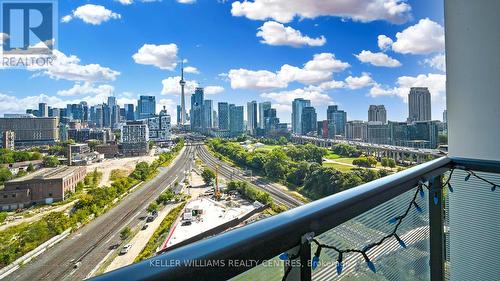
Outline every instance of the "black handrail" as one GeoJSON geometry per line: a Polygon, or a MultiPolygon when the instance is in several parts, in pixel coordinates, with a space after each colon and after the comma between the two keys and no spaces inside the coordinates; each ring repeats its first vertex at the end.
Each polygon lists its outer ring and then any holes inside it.
{"type": "Polygon", "coordinates": [[[296,246],[304,234],[312,232],[319,235],[413,188],[422,180],[427,180],[444,173],[452,167],[452,159],[443,157],[336,194],[226,233],[179,248],[155,257],[108,273],[94,278],[93,280],[225,280],[242,273],[251,268],[296,246]],[[216,265],[224,265],[223,269],[216,265]]]}

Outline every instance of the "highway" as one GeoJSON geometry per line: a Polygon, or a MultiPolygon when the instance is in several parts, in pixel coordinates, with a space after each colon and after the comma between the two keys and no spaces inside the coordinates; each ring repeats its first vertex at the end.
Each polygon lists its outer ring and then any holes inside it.
{"type": "Polygon", "coordinates": [[[164,189],[176,181],[180,181],[193,158],[195,147],[187,145],[185,149],[167,169],[163,168],[157,176],[124,198],[119,204],[77,231],[73,233],[67,238],[8,276],[3,280],[83,280],[93,273],[102,260],[110,254],[112,246],[120,242],[119,233],[126,226],[134,227],[141,222],[141,217],[145,217],[147,206],[161,194],[164,189]],[[74,262],[80,262],[80,267],[74,268],[74,262]]]}
{"type": "Polygon", "coordinates": [[[196,145],[196,153],[198,156],[207,166],[215,171],[216,167],[219,166],[219,173],[226,178],[249,182],[258,188],[270,194],[275,203],[283,205],[289,209],[297,207],[305,203],[301,201],[289,194],[281,188],[272,183],[257,177],[246,177],[240,169],[233,167],[215,157],[208,151],[204,145],[196,145]]]}

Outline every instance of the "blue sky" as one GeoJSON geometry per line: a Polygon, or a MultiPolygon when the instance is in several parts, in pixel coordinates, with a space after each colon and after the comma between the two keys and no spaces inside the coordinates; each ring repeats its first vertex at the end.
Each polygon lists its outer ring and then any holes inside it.
{"type": "Polygon", "coordinates": [[[101,103],[112,93],[117,96],[120,103],[132,103],[140,94],[156,95],[159,106],[164,104],[175,117],[175,107],[179,102],[178,90],[179,60],[184,59],[190,73],[185,74],[189,84],[207,87],[207,99],[243,104],[250,100],[271,101],[278,110],[278,114],[282,121],[289,122],[291,100],[297,97],[310,98],[317,109],[319,119],[326,118],[326,105],[335,104],[347,111],[349,120],[366,120],[369,104],[385,104],[389,120],[405,120],[407,116],[406,97],[410,86],[428,86],[432,91],[433,119],[441,119],[445,103],[443,1],[427,0],[406,1],[394,0],[252,0],[248,1],[198,0],[172,0],[154,1],[128,0],[82,1],[59,1],[58,47],[56,65],[46,69],[0,69],[0,114],[8,112],[23,112],[26,107],[33,107],[41,100],[59,108],[68,102],[85,100],[92,104],[101,103]]]}

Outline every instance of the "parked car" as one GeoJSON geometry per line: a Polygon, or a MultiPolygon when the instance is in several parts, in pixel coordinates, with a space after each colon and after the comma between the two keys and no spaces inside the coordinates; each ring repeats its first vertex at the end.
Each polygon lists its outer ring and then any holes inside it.
{"type": "Polygon", "coordinates": [[[127,252],[128,254],[128,252],[132,246],[131,244],[128,244],[124,246],[120,252],[120,255],[125,255],[127,252]]]}
{"type": "Polygon", "coordinates": [[[192,222],[190,221],[185,221],[183,222],[182,222],[181,226],[187,226],[192,224],[192,222]]]}
{"type": "Polygon", "coordinates": [[[148,222],[152,222],[153,221],[157,218],[158,214],[156,211],[154,211],[148,216],[146,221],[148,222]]]}

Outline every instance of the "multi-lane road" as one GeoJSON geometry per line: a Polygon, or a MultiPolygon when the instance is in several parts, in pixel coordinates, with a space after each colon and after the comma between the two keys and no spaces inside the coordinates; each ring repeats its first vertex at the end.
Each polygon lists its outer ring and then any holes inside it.
{"type": "Polygon", "coordinates": [[[161,170],[160,174],[124,198],[118,205],[75,232],[60,243],[49,249],[34,260],[20,268],[3,280],[83,280],[93,273],[103,259],[110,254],[112,246],[120,242],[119,233],[126,226],[135,226],[141,223],[141,217],[145,216],[147,206],[161,194],[163,190],[176,181],[182,179],[185,172],[190,167],[196,147],[188,145],[183,152],[170,167],[161,170]],[[75,269],[74,264],[78,262],[79,266],[75,269]]]}
{"type": "Polygon", "coordinates": [[[214,170],[218,168],[219,173],[226,178],[249,182],[260,189],[270,194],[270,195],[276,203],[283,205],[290,209],[304,204],[304,203],[291,195],[284,190],[273,183],[257,177],[251,177],[245,176],[243,171],[237,168],[231,166],[213,156],[206,148],[203,144],[197,144],[196,147],[196,153],[201,160],[210,168],[214,170]]]}
{"type": "Polygon", "coordinates": [[[153,201],[169,186],[182,179],[185,173],[191,166],[196,154],[207,166],[215,170],[217,166],[220,174],[227,178],[250,182],[255,186],[269,193],[275,202],[288,208],[292,208],[305,204],[289,194],[281,188],[270,182],[256,177],[249,177],[244,175],[243,171],[233,167],[219,160],[210,153],[202,143],[197,144],[187,144],[186,148],[170,167],[161,170],[160,174],[127,196],[114,207],[107,212],[73,233],[67,238],[46,251],[35,259],[2,280],[80,280],[91,277],[104,259],[113,253],[112,247],[120,242],[119,233],[125,226],[134,227],[141,223],[141,218],[146,216],[146,208],[153,201]],[[77,262],[79,267],[74,267],[77,262]]]}

